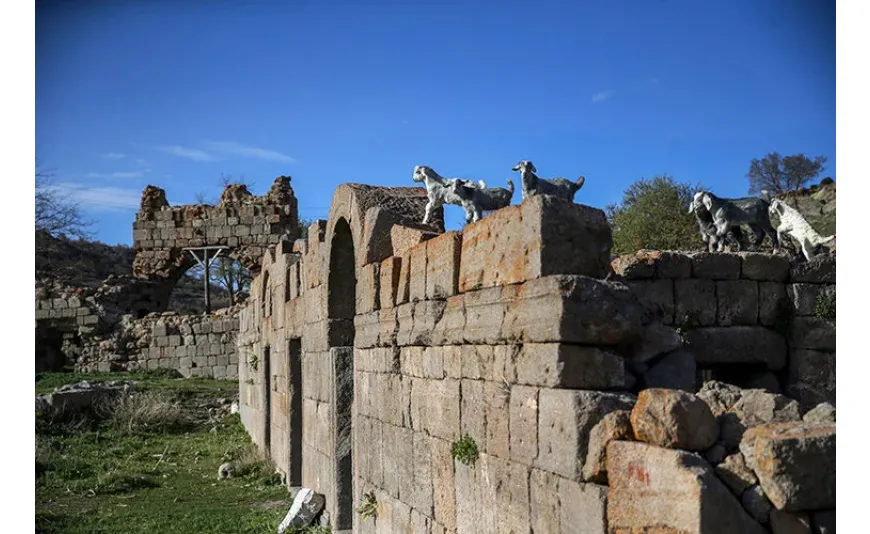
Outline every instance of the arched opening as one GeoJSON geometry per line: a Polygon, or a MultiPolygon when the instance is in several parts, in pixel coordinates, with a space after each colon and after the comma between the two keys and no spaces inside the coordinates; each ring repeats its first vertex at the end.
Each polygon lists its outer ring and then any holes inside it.
{"type": "Polygon", "coordinates": [[[338,530],[352,529],[354,513],[353,506],[354,498],[352,420],[354,383],[353,354],[354,326],[353,320],[356,312],[356,278],[353,236],[347,220],[341,217],[335,224],[331,245],[328,285],[328,299],[329,335],[333,374],[333,417],[335,477],[335,499],[333,529],[338,530]]]}
{"type": "MultiPolygon", "coordinates": [[[[228,307],[243,301],[248,297],[252,275],[244,265],[229,252],[210,260],[209,279],[209,307],[212,312],[228,307]]],[[[202,265],[195,261],[191,255],[185,252],[183,264],[179,267],[174,275],[166,281],[171,288],[165,311],[196,314],[205,312],[204,284],[205,270],[202,265]]],[[[155,305],[155,311],[164,311],[163,306],[155,305]]]]}

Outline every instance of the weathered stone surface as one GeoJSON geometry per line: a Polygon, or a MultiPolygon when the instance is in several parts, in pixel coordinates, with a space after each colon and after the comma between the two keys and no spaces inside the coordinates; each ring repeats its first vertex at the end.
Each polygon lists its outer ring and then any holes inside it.
{"type": "Polygon", "coordinates": [[[786,363],[787,346],[785,340],[777,333],[764,327],[752,326],[735,326],[731,327],[719,327],[699,328],[691,330],[685,335],[688,348],[692,350],[698,364],[707,365],[742,363],[765,364],[768,369],[775,370],[782,369],[786,363]]]}
{"type": "Polygon", "coordinates": [[[700,252],[692,255],[693,265],[693,277],[702,279],[719,280],[736,280],[740,278],[741,268],[741,258],[738,254],[726,253],[718,253],[700,252]]]}
{"type": "Polygon", "coordinates": [[[620,389],[624,388],[624,367],[622,357],[617,353],[596,347],[550,343],[546,344],[531,343],[523,345],[516,361],[517,381],[522,384],[542,387],[597,390],[620,389]]]}
{"type": "Polygon", "coordinates": [[[646,362],[660,355],[676,350],[682,346],[682,339],[679,332],[674,328],[658,322],[652,322],[644,327],[641,337],[635,344],[635,348],[632,353],[632,360],[636,362],[646,362]]]}
{"type": "Polygon", "coordinates": [[[605,534],[607,530],[607,487],[589,483],[579,483],[563,478],[559,478],[558,497],[560,504],[560,521],[562,533],[573,532],[595,534],[605,534]]]}
{"type": "Polygon", "coordinates": [[[464,320],[463,339],[466,344],[496,344],[502,340],[502,331],[505,305],[502,293],[504,288],[494,287],[469,292],[464,294],[464,320]]]}
{"type": "MultiPolygon", "coordinates": [[[[526,343],[562,342],[595,345],[615,345],[637,337],[641,329],[642,308],[626,285],[580,276],[551,276],[503,288],[502,295],[504,300],[505,314],[500,337],[504,340],[526,343]]],[[[466,310],[470,313],[466,299],[466,310]]]]}
{"type": "Polygon", "coordinates": [[[607,414],[592,428],[589,437],[587,457],[583,469],[583,476],[584,480],[607,485],[606,459],[606,447],[612,441],[620,440],[629,441],[633,440],[633,434],[630,419],[630,412],[625,410],[617,410],[607,414]]]}
{"type": "Polygon", "coordinates": [[[800,421],[801,417],[800,408],[796,401],[782,395],[770,393],[761,389],[743,390],[741,397],[721,419],[722,438],[728,448],[733,449],[739,445],[747,428],[767,423],[800,421]]]}
{"type": "Polygon", "coordinates": [[[427,248],[426,296],[430,299],[440,299],[456,295],[458,291],[458,283],[462,234],[454,231],[443,234],[428,241],[427,248]]]}
{"type": "Polygon", "coordinates": [[[633,395],[618,393],[607,393],[591,391],[543,389],[539,392],[538,442],[538,457],[535,466],[574,480],[581,480],[584,463],[587,457],[589,436],[592,429],[607,413],[618,410],[630,410],[635,400],[633,395]]]}
{"type": "Polygon", "coordinates": [[[537,469],[531,469],[530,476],[530,516],[532,532],[546,534],[561,534],[560,523],[560,503],[557,497],[560,477],[554,474],[537,469]]]}
{"type": "Polygon", "coordinates": [[[665,355],[653,364],[643,375],[643,387],[650,388],[678,389],[693,393],[697,390],[696,381],[697,372],[694,355],[690,351],[678,349],[665,355]]]}
{"type": "Polygon", "coordinates": [[[770,526],[773,534],[812,534],[812,526],[810,518],[808,514],[792,513],[771,509],[769,517],[770,526]]]}
{"type": "Polygon", "coordinates": [[[666,325],[674,325],[674,281],[669,279],[656,279],[654,280],[628,280],[626,284],[636,296],[643,308],[645,322],[660,321],[666,325]]]}
{"type": "Polygon", "coordinates": [[[704,453],[704,456],[711,465],[716,466],[722,463],[727,455],[727,451],[725,446],[723,442],[719,441],[710,448],[704,453]]]}
{"type": "Polygon", "coordinates": [[[836,354],[832,352],[826,352],[811,350],[792,349],[790,353],[787,384],[786,390],[789,395],[799,401],[803,409],[809,409],[821,402],[836,403],[836,354]]]}
{"type": "Polygon", "coordinates": [[[438,235],[433,232],[423,230],[400,225],[394,225],[390,230],[390,234],[393,251],[393,256],[403,256],[413,247],[438,235]]]}
{"type": "Polygon", "coordinates": [[[730,410],[733,405],[742,397],[742,391],[739,387],[719,381],[713,380],[705,381],[696,395],[707,403],[715,417],[719,416],[730,410]]]}
{"type": "Polygon", "coordinates": [[[789,277],[790,261],[786,256],[772,254],[753,252],[741,252],[737,254],[742,259],[741,277],[746,279],[760,281],[784,282],[789,277]]]}
{"type": "Polygon", "coordinates": [[[511,388],[510,403],[510,459],[531,466],[538,453],[537,427],[538,415],[538,397],[539,389],[531,387],[518,385],[511,388]]]}
{"type": "Polygon", "coordinates": [[[408,284],[409,290],[409,302],[414,302],[426,300],[427,278],[427,267],[428,255],[427,253],[428,241],[416,245],[409,250],[409,280],[408,284]]]}
{"type": "Polygon", "coordinates": [[[674,324],[683,327],[712,326],[716,324],[717,318],[717,312],[716,285],[714,281],[702,279],[674,280],[674,324]]]}
{"type": "Polygon", "coordinates": [[[836,327],[834,321],[829,320],[813,316],[799,316],[793,318],[791,330],[789,338],[789,344],[792,348],[801,349],[810,349],[828,351],[832,352],[836,351],[836,327]]]}
{"type": "Polygon", "coordinates": [[[803,283],[786,284],[786,291],[789,299],[793,306],[795,315],[802,316],[815,316],[818,299],[823,296],[830,297],[836,295],[836,285],[832,285],[803,283]]]}
{"type": "Polygon", "coordinates": [[[778,379],[774,373],[769,371],[751,373],[746,378],[744,386],[747,389],[759,389],[778,394],[781,390],[778,379]]]}
{"type": "Polygon", "coordinates": [[[747,467],[746,462],[743,458],[743,454],[737,452],[727,457],[721,464],[716,466],[716,473],[723,482],[739,497],[745,489],[758,483],[758,479],[749,467],[747,467]]]}
{"type": "Polygon", "coordinates": [[[759,282],[759,301],[758,322],[762,325],[772,327],[776,325],[780,312],[781,303],[787,303],[787,296],[784,284],[777,282],[759,282]]]}
{"type": "Polygon", "coordinates": [[[743,325],[755,325],[758,320],[758,283],[751,280],[728,280],[718,281],[716,286],[718,305],[718,324],[722,326],[743,325]]]}
{"type": "Polygon", "coordinates": [[[608,528],[610,532],[657,532],[703,534],[711,532],[726,534],[761,534],[766,531],[746,513],[740,503],[713,473],[709,465],[697,455],[683,451],[666,449],[643,443],[615,441],[608,444],[607,463],[609,486],[607,505],[608,528]]]}
{"type": "Polygon", "coordinates": [[[760,486],[756,485],[746,489],[741,496],[741,501],[744,507],[753,518],[760,523],[767,523],[772,509],[772,505],[765,495],[760,486]]]}
{"type": "Polygon", "coordinates": [[[616,275],[623,276],[626,280],[633,279],[666,278],[690,278],[692,265],[691,257],[686,254],[678,252],[651,250],[640,250],[634,253],[619,256],[610,263],[616,275]]]}
{"type": "Polygon", "coordinates": [[[381,308],[391,308],[396,305],[396,299],[399,283],[399,277],[401,270],[401,262],[402,258],[397,256],[387,258],[381,263],[379,291],[379,299],[381,308]]]}
{"type": "Polygon", "coordinates": [[[693,451],[702,451],[710,447],[715,443],[719,433],[718,424],[709,407],[704,401],[692,394],[683,391],[660,389],[646,389],[639,393],[637,402],[631,412],[631,424],[635,439],[662,447],[683,449],[693,451]]]}
{"type": "Polygon", "coordinates": [[[610,270],[610,249],[612,245],[612,233],[603,211],[550,196],[537,195],[518,205],[509,206],[491,213],[479,221],[466,226],[463,232],[459,288],[463,292],[477,288],[511,284],[555,274],[575,274],[604,278],[610,270]]]}
{"type": "Polygon", "coordinates": [[[802,263],[796,263],[791,266],[789,280],[793,282],[826,283],[836,283],[836,261],[834,256],[817,256],[813,261],[802,263]]]}
{"type": "Polygon", "coordinates": [[[739,448],[746,459],[747,465],[753,469],[764,492],[777,509],[787,511],[805,511],[829,509],[835,507],[836,481],[836,426],[832,424],[790,423],[772,423],[747,429],[739,448]]]}
{"type": "Polygon", "coordinates": [[[825,402],[818,405],[803,416],[803,421],[810,423],[835,423],[836,419],[835,411],[835,407],[829,403],[825,402]]]}

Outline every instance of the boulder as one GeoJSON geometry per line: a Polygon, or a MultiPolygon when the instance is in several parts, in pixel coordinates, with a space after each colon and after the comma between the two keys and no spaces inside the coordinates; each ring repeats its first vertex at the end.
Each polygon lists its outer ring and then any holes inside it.
{"type": "Polygon", "coordinates": [[[654,322],[645,326],[640,339],[637,343],[631,359],[636,362],[646,362],[658,356],[675,350],[682,346],[682,339],[678,331],[672,327],[664,325],[658,322],[654,322]]]}
{"type": "Polygon", "coordinates": [[[717,465],[723,462],[726,456],[727,452],[725,445],[721,442],[718,442],[706,451],[704,456],[711,465],[717,465]]]}
{"type": "Polygon", "coordinates": [[[769,518],[770,526],[773,534],[812,534],[811,521],[809,515],[805,514],[798,514],[772,509],[769,518]]]}
{"type": "Polygon", "coordinates": [[[607,414],[592,429],[589,436],[588,449],[586,460],[583,470],[583,476],[584,480],[606,485],[607,481],[606,460],[606,447],[611,441],[622,440],[633,440],[633,435],[630,420],[630,412],[625,410],[617,410],[607,414]]]}
{"type": "Polygon", "coordinates": [[[639,393],[637,402],[631,412],[631,423],[635,439],[658,446],[695,451],[702,451],[708,449],[716,442],[719,432],[718,424],[709,407],[704,401],[692,394],[682,391],[652,388],[643,390],[639,393]]]}
{"type": "Polygon", "coordinates": [[[309,526],[321,511],[325,504],[325,497],[309,488],[303,488],[299,490],[294,499],[290,509],[280,524],[277,530],[278,534],[283,534],[289,528],[297,528],[309,526]]]}
{"type": "Polygon", "coordinates": [[[740,496],[749,487],[757,484],[758,480],[754,473],[746,464],[743,455],[739,452],[729,456],[720,464],[715,468],[715,472],[719,477],[732,491],[735,495],[740,496]]]}
{"type": "Polygon", "coordinates": [[[744,507],[753,518],[760,523],[767,523],[769,520],[769,515],[773,507],[760,486],[755,485],[746,489],[741,496],[741,501],[744,507]]]}
{"type": "Polygon", "coordinates": [[[733,405],[741,398],[742,394],[741,388],[721,381],[710,380],[705,382],[696,395],[706,402],[715,416],[719,416],[730,410],[733,405]]]}
{"type": "Polygon", "coordinates": [[[708,463],[697,455],[683,451],[666,449],[649,444],[624,441],[612,441],[607,448],[607,466],[609,485],[607,512],[609,532],[671,532],[685,534],[706,534],[712,532],[719,534],[762,534],[766,530],[747,514],[740,503],[714,474],[708,463]]]}
{"type": "Polygon", "coordinates": [[[792,422],[788,423],[772,423],[754,427],[747,430],[740,444],[740,449],[744,456],[747,464],[755,473],[763,490],[775,507],[780,510],[793,512],[832,509],[836,506],[836,424],[792,422]]]}
{"type": "Polygon", "coordinates": [[[741,397],[728,412],[720,417],[722,438],[728,449],[732,450],[739,446],[743,434],[747,428],[767,423],[800,421],[801,417],[799,404],[794,400],[782,395],[772,393],[759,389],[753,390],[744,390],[741,397]]]}
{"type": "Polygon", "coordinates": [[[803,421],[813,423],[835,423],[835,407],[829,403],[825,402],[818,405],[803,416],[803,421]]]}

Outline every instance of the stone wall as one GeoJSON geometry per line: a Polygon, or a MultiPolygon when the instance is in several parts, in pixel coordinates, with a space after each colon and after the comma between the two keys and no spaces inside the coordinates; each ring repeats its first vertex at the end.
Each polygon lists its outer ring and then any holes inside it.
{"type": "MultiPolygon", "coordinates": [[[[601,210],[539,196],[490,214],[458,233],[419,228],[425,197],[403,216],[364,203],[359,185],[338,188],[328,220],[311,225],[308,239],[279,245],[266,256],[241,315],[239,339],[240,412],[250,435],[287,475],[288,484],[313,487],[326,496],[326,511],[333,528],[367,532],[607,532],[609,508],[629,502],[608,503],[608,480],[584,468],[594,446],[593,429],[611,412],[632,412],[639,394],[657,384],[696,393],[703,382],[743,374],[754,375],[750,384],[795,393],[809,406],[814,396],[833,399],[833,344],[817,347],[834,326],[820,323],[822,334],[807,337],[801,323],[818,323],[805,301],[810,290],[833,291],[833,263],[826,260],[802,268],[770,255],[646,254],[610,262],[611,231],[601,210]],[[464,436],[476,443],[478,458],[466,464],[453,448],[464,436]],[[377,518],[366,518],[353,511],[370,491],[377,501],[377,518]],[[780,290],[783,303],[797,303],[791,315],[782,304],[771,319],[769,293],[780,290]],[[826,355],[807,365],[802,350],[826,355]],[[829,383],[814,373],[818,367],[831,372],[829,383]]],[[[661,526],[635,514],[623,533],[661,526]]],[[[736,500],[740,514],[736,529],[758,524],[736,500]]]]}

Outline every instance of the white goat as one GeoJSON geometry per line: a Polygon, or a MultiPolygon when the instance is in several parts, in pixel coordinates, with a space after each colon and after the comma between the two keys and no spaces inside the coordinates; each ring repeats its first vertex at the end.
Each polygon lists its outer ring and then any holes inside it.
{"type": "Polygon", "coordinates": [[[509,206],[514,192],[514,184],[509,178],[507,181],[509,188],[487,188],[484,182],[480,181],[481,188],[473,187],[468,187],[466,184],[459,180],[453,183],[452,188],[453,193],[460,197],[463,201],[462,205],[466,212],[466,222],[476,222],[481,219],[483,211],[494,211],[509,206]]]}
{"type": "Polygon", "coordinates": [[[428,224],[432,210],[440,207],[446,204],[451,204],[463,207],[463,199],[458,196],[452,189],[454,183],[460,182],[465,186],[471,188],[482,188],[486,186],[482,180],[478,183],[472,181],[453,178],[449,179],[441,176],[430,167],[422,165],[418,165],[414,167],[413,181],[424,183],[427,190],[428,201],[425,208],[425,212],[423,224],[428,224]]]}
{"type": "Polygon", "coordinates": [[[540,178],[536,175],[537,169],[531,161],[523,160],[511,169],[521,173],[522,198],[524,200],[529,197],[539,194],[556,196],[573,202],[574,195],[585,183],[585,177],[581,176],[574,182],[561,177],[557,178],[547,179],[540,178]]]}
{"type": "Polygon", "coordinates": [[[799,211],[779,199],[773,199],[770,203],[769,214],[779,216],[780,223],[776,230],[778,239],[782,242],[782,235],[787,234],[799,242],[805,258],[809,261],[814,258],[817,247],[828,243],[836,238],[836,234],[824,238],[813,229],[799,211]]]}

